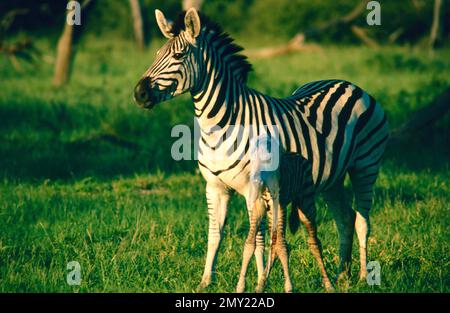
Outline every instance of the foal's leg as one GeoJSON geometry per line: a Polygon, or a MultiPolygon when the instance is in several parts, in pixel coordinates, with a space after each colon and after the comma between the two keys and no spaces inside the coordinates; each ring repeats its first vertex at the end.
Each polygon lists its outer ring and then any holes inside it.
{"type": "MultiPolygon", "coordinates": [[[[256,245],[254,250],[254,254],[256,262],[257,269],[258,281],[262,279],[264,275],[264,261],[265,239],[265,223],[261,216],[261,220],[255,230],[256,232],[256,245]]],[[[252,213],[254,206],[252,205],[247,205],[247,208],[249,217],[249,221],[251,224],[252,213]]],[[[259,212],[260,215],[264,213],[259,212]]]]}
{"type": "Polygon", "coordinates": [[[276,241],[276,231],[272,232],[273,222],[273,208],[272,204],[265,201],[265,203],[267,206],[267,221],[270,237],[270,245],[269,252],[266,265],[264,272],[262,276],[258,276],[258,280],[257,285],[255,292],[258,293],[263,292],[265,285],[270,273],[271,269],[276,257],[276,249],[275,245],[276,241]]]}
{"type": "Polygon", "coordinates": [[[256,242],[257,232],[259,227],[261,223],[261,220],[264,215],[265,211],[265,205],[261,199],[257,199],[255,202],[251,211],[249,231],[245,244],[243,254],[243,259],[241,271],[236,289],[238,293],[244,292],[245,288],[245,280],[249,262],[251,258],[255,251],[256,246],[256,242]]]}
{"type": "Polygon", "coordinates": [[[264,275],[264,261],[265,239],[265,224],[264,219],[261,219],[261,220],[258,227],[257,226],[256,241],[256,245],[254,253],[257,268],[258,280],[261,279],[264,275]]]}
{"type": "Polygon", "coordinates": [[[352,245],[355,221],[355,212],[354,212],[346,199],[343,181],[343,179],[329,189],[324,195],[325,199],[334,218],[338,229],[340,245],[339,250],[340,260],[338,281],[342,280],[349,276],[350,270],[352,251],[352,245]]]}
{"type": "Polygon", "coordinates": [[[302,208],[298,203],[293,203],[292,210],[297,209],[300,221],[305,225],[308,235],[308,243],[310,250],[312,254],[316,260],[320,270],[322,276],[322,280],[325,287],[327,291],[333,291],[334,289],[332,285],[325,267],[323,259],[322,250],[322,246],[320,241],[317,235],[316,214],[316,210],[314,204],[311,204],[302,208]]]}
{"type": "Polygon", "coordinates": [[[276,240],[275,245],[276,249],[276,253],[278,256],[282,265],[284,274],[285,281],[284,285],[284,289],[286,293],[291,293],[293,289],[289,271],[289,262],[288,257],[287,244],[285,239],[286,217],[285,206],[279,205],[273,209],[277,209],[278,206],[278,222],[276,228],[276,240]]]}
{"type": "Polygon", "coordinates": [[[289,271],[289,267],[287,246],[285,238],[285,229],[286,215],[282,206],[278,204],[277,199],[271,203],[270,209],[267,214],[268,220],[269,230],[272,230],[273,223],[276,222],[275,231],[271,232],[271,241],[270,254],[268,258],[263,278],[258,280],[258,284],[255,292],[262,292],[276,257],[278,256],[282,265],[285,279],[284,289],[286,293],[290,293],[293,289],[289,271]],[[277,217],[274,219],[274,208],[278,208],[278,212],[276,212],[277,217]]]}

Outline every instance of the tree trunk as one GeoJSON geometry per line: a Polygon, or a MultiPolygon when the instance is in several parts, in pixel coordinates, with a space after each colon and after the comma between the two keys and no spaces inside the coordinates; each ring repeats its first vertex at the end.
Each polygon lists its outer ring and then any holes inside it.
{"type": "Polygon", "coordinates": [[[432,48],[434,47],[435,43],[439,33],[440,15],[442,0],[435,0],[434,2],[433,17],[429,40],[429,47],[432,48]]]}
{"type": "Polygon", "coordinates": [[[66,22],[66,19],[64,29],[59,39],[57,46],[57,52],[55,66],[53,81],[53,85],[60,86],[64,84],[68,81],[70,68],[72,57],[72,52],[73,30],[73,26],[66,22]]]}
{"type": "MultiPolygon", "coordinates": [[[[64,29],[58,41],[56,58],[54,72],[53,81],[53,85],[60,86],[68,82],[70,75],[71,65],[73,58],[73,39],[74,27],[71,23],[67,23],[67,15],[72,12],[67,9],[66,17],[64,21],[64,29]]],[[[92,0],[84,0],[80,7],[82,11],[92,0]]]]}
{"type": "Polygon", "coordinates": [[[142,50],[144,49],[144,41],[143,24],[141,10],[139,2],[139,0],[130,0],[130,5],[132,13],[134,30],[135,37],[136,43],[138,48],[142,50]]]}
{"type": "Polygon", "coordinates": [[[183,10],[187,10],[191,8],[195,8],[196,10],[200,10],[203,0],[183,0],[182,2],[182,6],[183,10]]]}

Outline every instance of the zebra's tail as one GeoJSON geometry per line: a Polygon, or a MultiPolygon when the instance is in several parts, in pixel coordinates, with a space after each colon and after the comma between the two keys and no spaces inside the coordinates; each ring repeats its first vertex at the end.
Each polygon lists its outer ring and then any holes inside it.
{"type": "Polygon", "coordinates": [[[297,210],[298,209],[294,206],[292,206],[290,215],[289,220],[289,228],[291,233],[294,234],[298,230],[300,223],[299,216],[297,210]]]}

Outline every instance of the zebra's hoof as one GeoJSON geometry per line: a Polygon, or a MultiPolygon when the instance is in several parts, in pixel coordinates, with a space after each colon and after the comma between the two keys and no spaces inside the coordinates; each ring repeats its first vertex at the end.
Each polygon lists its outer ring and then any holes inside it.
{"type": "Polygon", "coordinates": [[[255,290],[256,293],[262,293],[264,290],[265,285],[266,281],[265,278],[260,278],[258,281],[257,286],[255,290]]]}
{"type": "Polygon", "coordinates": [[[363,271],[359,273],[359,280],[360,284],[361,282],[365,282],[367,279],[367,272],[365,271],[363,271]]]}
{"type": "Polygon", "coordinates": [[[326,279],[322,279],[324,280],[322,281],[325,288],[327,292],[334,292],[335,290],[331,282],[328,278],[324,278],[326,279]]]}
{"type": "Polygon", "coordinates": [[[349,289],[351,285],[351,281],[350,276],[346,273],[341,273],[336,281],[336,285],[339,289],[339,290],[344,292],[348,290],[349,289]]]}
{"type": "Polygon", "coordinates": [[[335,288],[333,287],[331,283],[325,285],[326,292],[331,293],[335,292],[335,288]]]}
{"type": "Polygon", "coordinates": [[[285,284],[284,289],[285,293],[292,293],[293,289],[292,283],[290,282],[289,282],[285,284]]]}
{"type": "Polygon", "coordinates": [[[347,271],[343,271],[345,272],[341,272],[338,276],[338,277],[336,281],[337,284],[340,284],[344,282],[348,282],[349,280],[349,275],[347,271]]]}
{"type": "Polygon", "coordinates": [[[243,293],[245,290],[245,283],[243,283],[239,281],[236,288],[236,293],[243,293]]]}
{"type": "Polygon", "coordinates": [[[211,277],[209,276],[205,277],[203,277],[198,287],[201,290],[206,289],[211,283],[211,277]]]}
{"type": "Polygon", "coordinates": [[[266,284],[262,283],[258,283],[256,288],[255,291],[257,293],[262,293],[264,290],[264,285],[266,284]]]}

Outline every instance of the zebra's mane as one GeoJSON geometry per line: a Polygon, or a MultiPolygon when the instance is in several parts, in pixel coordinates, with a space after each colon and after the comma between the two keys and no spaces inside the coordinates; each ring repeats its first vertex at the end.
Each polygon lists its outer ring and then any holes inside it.
{"type": "MultiPolygon", "coordinates": [[[[238,53],[245,49],[234,43],[234,39],[229,34],[224,31],[220,25],[210,19],[205,15],[199,12],[202,30],[205,34],[212,33],[214,34],[213,39],[214,42],[218,42],[220,47],[225,47],[221,53],[221,57],[223,58],[227,57],[228,61],[227,62],[231,68],[230,69],[234,75],[235,78],[245,83],[247,80],[249,72],[252,71],[252,65],[248,62],[247,57],[238,53]]],[[[171,26],[171,33],[176,37],[181,31],[185,30],[185,24],[184,19],[186,11],[183,11],[179,13],[177,18],[171,26]]]]}

